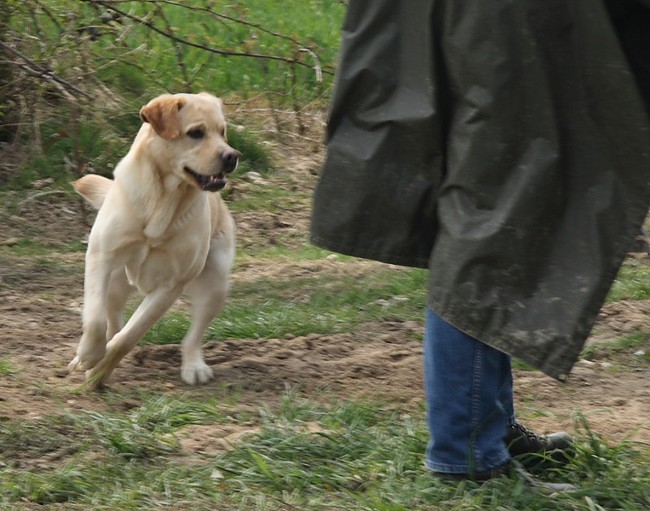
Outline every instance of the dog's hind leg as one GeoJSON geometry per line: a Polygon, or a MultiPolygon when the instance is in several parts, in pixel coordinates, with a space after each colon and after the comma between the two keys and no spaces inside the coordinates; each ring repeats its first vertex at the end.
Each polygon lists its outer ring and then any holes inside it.
{"type": "Polygon", "coordinates": [[[205,363],[202,350],[202,344],[205,331],[210,323],[222,311],[229,289],[229,277],[234,255],[233,240],[229,239],[213,240],[206,264],[201,274],[185,288],[185,292],[191,299],[191,310],[192,320],[190,328],[182,341],[182,355],[181,378],[187,384],[194,385],[208,382],[213,376],[213,370],[205,363]]]}
{"type": "MultiPolygon", "coordinates": [[[[190,386],[206,382],[213,378],[213,370],[205,363],[202,351],[202,345],[204,334],[209,324],[222,310],[227,294],[227,287],[220,283],[212,281],[210,290],[204,293],[188,292],[191,298],[191,325],[186,335],[183,339],[181,348],[182,352],[181,379],[190,386]]],[[[207,287],[206,282],[196,282],[196,286],[207,287]]]]}

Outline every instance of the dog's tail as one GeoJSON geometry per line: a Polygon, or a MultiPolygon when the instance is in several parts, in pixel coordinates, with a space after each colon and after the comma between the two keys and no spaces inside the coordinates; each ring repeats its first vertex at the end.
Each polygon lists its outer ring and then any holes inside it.
{"type": "Polygon", "coordinates": [[[77,180],[72,183],[75,191],[85,198],[95,209],[100,209],[109,190],[113,183],[113,181],[107,178],[93,174],[88,174],[77,180]]]}

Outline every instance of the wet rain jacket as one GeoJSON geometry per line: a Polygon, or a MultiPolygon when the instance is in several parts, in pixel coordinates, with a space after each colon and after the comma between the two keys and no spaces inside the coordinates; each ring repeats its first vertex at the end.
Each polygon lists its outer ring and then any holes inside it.
{"type": "Polygon", "coordinates": [[[563,380],[577,359],[612,282],[647,213],[650,200],[650,0],[353,0],[348,8],[328,130],[328,153],[315,194],[312,222],[312,242],[333,251],[396,264],[430,269],[429,304],[443,319],[485,343],[525,361],[553,377],[563,380]]]}

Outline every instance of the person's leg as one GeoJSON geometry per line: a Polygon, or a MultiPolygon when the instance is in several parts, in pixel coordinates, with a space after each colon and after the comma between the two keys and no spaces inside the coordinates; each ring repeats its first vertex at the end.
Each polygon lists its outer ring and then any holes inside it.
{"type": "Polygon", "coordinates": [[[425,386],[427,401],[427,416],[431,439],[427,449],[426,464],[431,471],[450,474],[467,474],[470,478],[479,473],[492,471],[508,463],[510,459],[504,440],[507,425],[513,416],[512,393],[512,379],[510,357],[462,332],[443,320],[428,307],[425,327],[424,358],[425,386]]]}
{"type": "Polygon", "coordinates": [[[511,426],[517,423],[514,405],[514,387],[513,376],[511,366],[511,357],[507,355],[509,362],[508,362],[510,369],[507,375],[504,375],[505,379],[504,385],[502,387],[499,397],[499,401],[504,408],[504,412],[506,419],[507,425],[511,426]]]}

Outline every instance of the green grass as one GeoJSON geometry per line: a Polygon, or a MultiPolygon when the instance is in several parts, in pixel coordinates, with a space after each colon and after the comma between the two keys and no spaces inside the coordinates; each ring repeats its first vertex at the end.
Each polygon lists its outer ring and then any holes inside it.
{"type": "MultiPolygon", "coordinates": [[[[295,58],[314,65],[307,53],[297,51],[305,46],[319,55],[321,65],[331,70],[337,51],[344,8],[340,2],[328,0],[301,0],[293,9],[287,9],[285,3],[275,0],[212,2],[212,12],[194,10],[203,6],[198,2],[188,2],[183,6],[163,5],[165,16],[178,37],[192,43],[214,49],[238,53],[259,54],[295,58]],[[244,20],[247,24],[236,23],[218,15],[244,20]]],[[[152,33],[144,28],[138,28],[129,36],[127,43],[134,47],[145,42],[153,52],[136,54],[136,58],[150,59],[149,69],[159,69],[158,80],[167,82],[172,90],[186,87],[189,81],[195,91],[206,89],[222,94],[231,91],[246,95],[277,93],[286,94],[290,92],[304,98],[316,98],[328,85],[319,83],[313,70],[300,66],[293,67],[281,61],[240,56],[225,56],[186,46],[174,46],[169,40],[152,33]],[[291,73],[297,73],[298,90],[290,90],[295,87],[291,73]],[[185,68],[179,67],[179,58],[185,62],[185,68]]],[[[151,6],[133,2],[123,4],[123,8],[142,15],[147,12],[151,13],[151,6]]],[[[153,23],[160,29],[167,30],[166,24],[159,15],[152,15],[153,23]]],[[[126,86],[129,73],[124,72],[120,84],[126,86]]],[[[87,13],[92,20],[93,14],[87,13]]]]}
{"type": "MultiPolygon", "coordinates": [[[[5,253],[13,257],[39,257],[43,266],[49,265],[56,266],[56,260],[50,258],[53,248],[53,241],[47,240],[37,237],[23,237],[8,247],[0,247],[0,257],[5,253]]],[[[62,253],[77,253],[85,250],[85,246],[81,239],[71,239],[64,243],[58,241],[54,242],[57,252],[62,253]]]]}
{"type": "Polygon", "coordinates": [[[11,375],[15,374],[16,370],[13,364],[9,361],[4,359],[5,358],[0,358],[0,376],[5,377],[11,376],[11,375]]]}
{"type": "Polygon", "coordinates": [[[650,263],[647,258],[642,259],[628,259],[621,268],[608,296],[607,302],[614,302],[622,300],[645,300],[650,299],[650,263]]]}
{"type": "Polygon", "coordinates": [[[585,360],[606,362],[612,364],[612,368],[617,369],[624,367],[627,371],[631,368],[637,368],[641,370],[647,369],[650,365],[650,331],[643,331],[624,335],[609,341],[604,341],[588,344],[583,351],[582,356],[585,360]]]}
{"type": "Polygon", "coordinates": [[[416,417],[385,403],[339,400],[328,405],[303,399],[288,391],[275,410],[260,410],[256,417],[233,418],[231,404],[223,405],[217,401],[197,402],[186,396],[142,396],[142,406],[120,415],[106,412],[78,413],[45,418],[29,423],[6,420],[0,423],[0,505],[4,509],[21,509],[21,505],[42,505],[41,509],[56,509],[57,504],[65,503],[65,509],[141,509],[300,510],[393,511],[443,510],[448,511],[497,509],[502,511],[641,510],[650,506],[647,482],[650,476],[649,447],[625,442],[610,446],[592,432],[584,418],[577,421],[579,432],[576,458],[567,468],[546,474],[546,479],[577,484],[578,492],[551,496],[530,489],[520,480],[499,479],[480,487],[472,483],[450,484],[432,478],[422,464],[428,435],[420,413],[416,417]],[[178,440],[189,426],[229,423],[256,429],[227,452],[201,454],[182,450],[178,440]],[[63,454],[43,464],[43,456],[54,452],[63,454]]]}
{"type": "MultiPolygon", "coordinates": [[[[7,256],[0,247],[0,264],[6,265],[0,283],[0,289],[19,289],[23,286],[41,286],[50,287],[52,282],[71,281],[79,276],[79,263],[75,261],[67,261],[51,256],[51,249],[48,256],[41,255],[49,252],[39,250],[28,257],[20,251],[16,254],[13,250],[7,256]]],[[[41,293],[41,297],[54,296],[55,292],[44,289],[41,293]]],[[[82,286],[78,290],[82,294],[82,286]]]]}
{"type": "MultiPolygon", "coordinates": [[[[247,190],[245,195],[240,196],[235,200],[227,202],[230,208],[233,212],[248,212],[261,211],[279,214],[288,210],[293,206],[300,204],[301,198],[293,195],[290,190],[281,188],[265,186],[247,190]]],[[[237,180],[237,175],[233,179],[237,180]]]]}
{"type": "Polygon", "coordinates": [[[236,175],[240,175],[249,171],[255,171],[259,173],[265,173],[272,169],[272,165],[267,152],[257,139],[247,130],[243,128],[238,130],[232,129],[228,131],[228,143],[240,152],[240,163],[236,175]]]}
{"type": "MultiPolygon", "coordinates": [[[[408,320],[421,321],[425,304],[426,273],[420,270],[402,269],[387,269],[379,270],[375,269],[361,278],[357,275],[319,275],[317,284],[311,275],[305,277],[295,276],[285,279],[275,277],[257,279],[253,282],[235,285],[223,313],[209,327],[208,338],[227,339],[278,338],[307,335],[311,333],[328,334],[354,331],[361,324],[373,321],[408,320]]],[[[160,344],[176,343],[182,338],[189,325],[190,317],[181,311],[167,314],[145,337],[145,341],[160,344]]]]}

